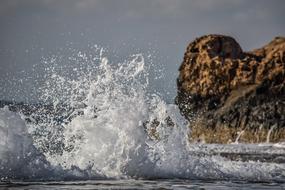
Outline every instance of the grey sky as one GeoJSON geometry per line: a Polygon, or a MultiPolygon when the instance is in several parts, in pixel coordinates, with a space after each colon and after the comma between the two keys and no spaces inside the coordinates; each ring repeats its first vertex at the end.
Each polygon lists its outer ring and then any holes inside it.
{"type": "Polygon", "coordinates": [[[41,58],[49,56],[70,44],[76,49],[85,48],[89,45],[96,44],[106,47],[123,57],[139,52],[155,51],[157,63],[164,64],[166,80],[155,81],[155,86],[162,92],[170,91],[167,98],[171,100],[175,96],[177,71],[182,59],[186,45],[195,38],[205,34],[218,33],[234,36],[245,51],[259,47],[269,41],[275,36],[285,36],[285,0],[176,0],[83,0],[79,1],[69,0],[0,0],[0,99],[10,99],[23,100],[32,99],[36,100],[36,96],[30,97],[31,86],[35,85],[32,76],[27,82],[12,85],[8,82],[15,78],[21,78],[21,71],[29,71],[34,64],[40,63],[41,58]]]}

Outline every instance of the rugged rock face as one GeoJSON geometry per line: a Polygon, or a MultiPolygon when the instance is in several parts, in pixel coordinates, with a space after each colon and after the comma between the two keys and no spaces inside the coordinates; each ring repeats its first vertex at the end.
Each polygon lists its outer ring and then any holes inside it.
{"type": "Polygon", "coordinates": [[[191,138],[194,141],[198,141],[203,140],[209,143],[225,143],[238,141],[254,143],[259,142],[275,142],[285,140],[285,37],[277,37],[267,45],[251,52],[243,52],[239,44],[232,38],[228,36],[218,35],[208,35],[198,38],[189,45],[185,53],[183,62],[179,69],[180,73],[177,81],[178,91],[176,102],[179,106],[182,112],[191,122],[192,131],[191,138]]]}

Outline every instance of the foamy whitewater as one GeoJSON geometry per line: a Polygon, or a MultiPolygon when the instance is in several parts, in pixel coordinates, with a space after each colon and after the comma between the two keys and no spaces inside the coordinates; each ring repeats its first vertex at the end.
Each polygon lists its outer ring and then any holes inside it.
{"type": "MultiPolygon", "coordinates": [[[[79,62],[82,67],[74,68],[73,79],[58,70],[56,65],[57,59],[45,60],[50,66],[46,68],[46,81],[40,90],[42,95],[41,101],[48,104],[52,103],[54,111],[52,114],[39,110],[28,117],[20,113],[10,112],[7,107],[0,110],[0,177],[3,181],[11,179],[45,180],[100,179],[145,178],[149,179],[166,178],[201,179],[228,179],[260,181],[285,181],[285,165],[281,163],[272,163],[231,161],[223,157],[205,154],[203,156],[192,153],[201,150],[199,144],[189,144],[188,139],[189,131],[189,124],[180,114],[176,105],[168,104],[157,94],[149,91],[149,73],[152,68],[150,64],[146,64],[145,57],[141,54],[133,55],[122,63],[110,64],[102,49],[98,49],[94,55],[87,55],[80,52],[69,60],[79,62]]],[[[247,145],[234,145],[239,149],[246,149],[247,145]]],[[[276,147],[277,151],[284,152],[283,146],[276,147]]]]}

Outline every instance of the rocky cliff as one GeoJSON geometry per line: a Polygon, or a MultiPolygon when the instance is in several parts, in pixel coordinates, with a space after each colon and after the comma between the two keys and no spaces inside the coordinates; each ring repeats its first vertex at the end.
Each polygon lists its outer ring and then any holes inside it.
{"type": "Polygon", "coordinates": [[[268,44],[261,48],[248,52],[244,52],[238,43],[232,37],[220,35],[207,35],[198,38],[188,45],[185,53],[183,62],[179,69],[179,77],[177,81],[178,93],[176,102],[182,112],[191,122],[192,131],[191,136],[191,141],[205,141],[209,143],[226,143],[238,141],[243,142],[257,143],[262,142],[275,142],[285,140],[285,37],[277,37],[268,44]]]}

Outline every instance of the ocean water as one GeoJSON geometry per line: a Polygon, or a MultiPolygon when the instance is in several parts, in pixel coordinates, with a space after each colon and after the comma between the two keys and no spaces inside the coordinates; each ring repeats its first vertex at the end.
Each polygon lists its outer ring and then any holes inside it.
{"type": "Polygon", "coordinates": [[[60,190],[77,189],[91,190],[96,189],[139,189],[143,190],[148,189],[166,189],[164,190],[173,189],[178,189],[182,190],[186,189],[195,190],[229,190],[227,189],[244,190],[252,189],[261,190],[268,189],[272,190],[283,189],[285,188],[285,184],[275,183],[256,183],[240,181],[222,181],[200,180],[187,180],[175,179],[141,180],[137,180],[131,179],[129,180],[103,180],[83,181],[61,182],[16,182],[8,184],[0,184],[0,188],[12,190],[23,189],[39,190],[56,189],[60,190]]]}
{"type": "Polygon", "coordinates": [[[57,65],[57,58],[52,58],[44,61],[49,65],[45,70],[45,82],[40,89],[42,104],[53,104],[53,110],[38,109],[29,115],[11,112],[7,107],[0,109],[0,188],[7,189],[174,189],[277,189],[284,188],[285,176],[285,147],[283,143],[254,145],[241,144],[223,145],[190,144],[188,138],[191,122],[184,119],[176,105],[165,102],[159,93],[149,90],[150,82],[150,71],[154,68],[152,64],[147,63],[147,56],[140,54],[132,55],[121,63],[111,64],[102,49],[98,48],[91,56],[81,52],[67,59],[80,64],[72,70],[72,77],[57,65]],[[246,159],[240,159],[241,155],[246,155],[246,159]]]}

